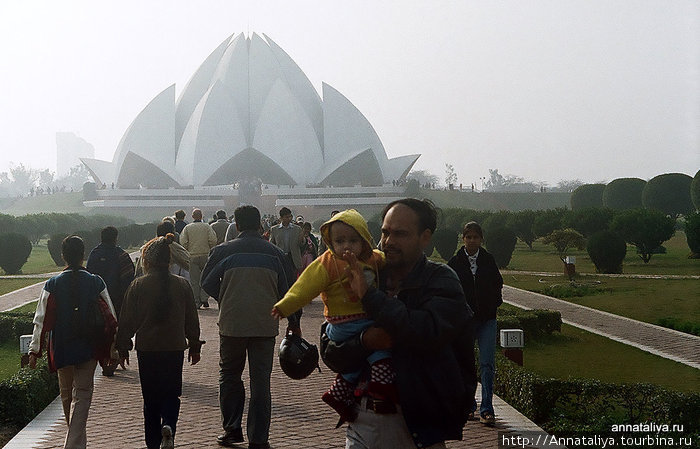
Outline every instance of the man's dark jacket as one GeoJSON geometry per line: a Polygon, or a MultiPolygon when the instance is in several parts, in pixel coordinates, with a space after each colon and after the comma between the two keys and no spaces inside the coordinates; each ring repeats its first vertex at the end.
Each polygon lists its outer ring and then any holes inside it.
{"type": "MultiPolygon", "coordinates": [[[[251,230],[241,232],[234,240],[221,243],[211,249],[205,266],[202,272],[202,288],[212,297],[220,303],[221,273],[229,269],[238,268],[247,268],[269,270],[270,259],[277,260],[283,272],[283,278],[279,280],[285,284],[279,287],[282,296],[296,279],[295,271],[285,254],[279,248],[263,239],[259,232],[251,230]],[[239,255],[235,259],[230,256],[239,255]]],[[[288,317],[289,328],[298,328],[302,313],[301,309],[288,317]]]]}
{"type": "MultiPolygon", "coordinates": [[[[379,273],[379,289],[371,288],[362,299],[364,309],[377,325],[387,331],[393,339],[392,360],[397,376],[395,384],[398,391],[400,405],[407,425],[417,446],[425,447],[442,441],[462,439],[462,431],[466,397],[459,357],[454,350],[454,345],[464,333],[472,313],[466,304],[459,280],[453,271],[445,265],[430,261],[423,256],[405,280],[395,298],[386,295],[386,270],[379,273]]],[[[353,356],[361,351],[361,336],[340,345],[329,344],[324,356],[331,361],[353,356]]]]}
{"type": "Polygon", "coordinates": [[[99,275],[104,281],[106,285],[118,318],[126,291],[133,280],[135,275],[135,267],[128,253],[118,246],[113,244],[102,242],[90,252],[85,268],[91,273],[99,275]]]}
{"type": "Polygon", "coordinates": [[[461,283],[469,306],[474,313],[474,320],[484,322],[491,319],[496,319],[497,308],[502,304],[502,295],[503,279],[496,264],[494,257],[482,247],[479,251],[476,261],[477,266],[476,277],[472,275],[471,268],[464,246],[449,260],[448,264],[458,275],[461,283]]]}

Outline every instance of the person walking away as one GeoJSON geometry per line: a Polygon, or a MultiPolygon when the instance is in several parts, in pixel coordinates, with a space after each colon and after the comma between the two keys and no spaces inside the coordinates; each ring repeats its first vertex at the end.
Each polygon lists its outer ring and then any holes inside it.
{"type": "Polygon", "coordinates": [[[318,249],[319,243],[317,237],[312,232],[312,224],[306,221],[302,226],[303,238],[302,249],[301,247],[302,266],[301,271],[303,272],[305,268],[309,266],[318,256],[318,249]]]}
{"type": "Polygon", "coordinates": [[[230,224],[227,220],[226,212],[224,210],[220,210],[216,212],[216,216],[217,220],[210,225],[214,230],[217,237],[217,245],[225,241],[226,234],[230,224]]]}
{"type": "Polygon", "coordinates": [[[303,233],[300,227],[293,223],[293,216],[289,208],[284,207],[279,210],[280,219],[280,223],[270,228],[270,235],[269,242],[279,247],[290,259],[298,276],[302,266],[301,255],[301,246],[303,243],[303,233]]]}
{"type": "MultiPolygon", "coordinates": [[[[481,246],[483,241],[483,230],[479,224],[473,221],[465,224],[462,234],[464,244],[447,264],[458,274],[469,306],[474,311],[473,324],[473,335],[470,347],[474,347],[474,339],[478,341],[479,351],[479,363],[481,375],[481,403],[479,409],[479,419],[481,423],[490,426],[495,425],[495,415],[492,401],[495,372],[495,349],[497,328],[496,323],[497,308],[503,303],[502,296],[503,279],[497,266],[494,257],[481,246]]],[[[472,412],[476,410],[476,402],[474,398],[470,398],[472,404],[471,408],[472,412]]]]}
{"type": "MultiPolygon", "coordinates": [[[[117,316],[118,318],[126,290],[135,277],[135,267],[129,254],[117,245],[118,231],[115,226],[107,226],[101,230],[101,243],[91,251],[87,259],[86,268],[89,272],[100,276],[105,283],[117,316]]],[[[112,353],[110,358],[113,362],[107,365],[102,365],[102,374],[106,376],[112,376],[117,366],[118,354],[112,353]]]]}
{"type": "Polygon", "coordinates": [[[358,390],[357,419],[348,425],[346,433],[346,449],[419,448],[445,448],[445,440],[461,440],[466,398],[459,360],[454,347],[471,316],[457,275],[448,266],[428,260],[423,252],[429,244],[436,225],[437,212],[431,201],[406,198],[389,203],[382,212],[382,230],[381,247],[386,257],[386,266],[379,274],[379,287],[367,285],[362,267],[351,253],[347,258],[350,287],[361,300],[364,310],[377,324],[361,334],[340,344],[329,340],[322,353],[327,364],[337,366],[350,363],[363,364],[367,353],[380,349],[391,349],[393,366],[396,372],[392,382],[397,394],[397,402],[377,400],[358,390]]]}
{"type": "MultiPolygon", "coordinates": [[[[284,295],[295,278],[293,270],[281,250],[263,239],[260,234],[260,213],[254,206],[246,205],[234,210],[234,218],[239,234],[235,239],[217,246],[212,250],[203,273],[203,289],[218,302],[220,343],[219,399],[224,433],[217,438],[219,445],[230,447],[243,441],[242,420],[245,401],[245,387],[241,378],[247,356],[248,361],[251,393],[246,426],[249,449],[265,449],[270,447],[268,442],[271,416],[271,403],[270,380],[275,349],[275,338],[279,331],[279,324],[269,313],[274,304],[284,295]]],[[[300,334],[299,315],[293,315],[288,318],[290,331],[300,334]]]]}
{"type": "MultiPolygon", "coordinates": [[[[295,312],[311,302],[314,298],[320,295],[325,307],[324,316],[327,322],[326,333],[331,340],[341,342],[359,334],[373,324],[363,309],[360,300],[349,287],[346,271],[348,263],[340,257],[347,252],[354,254],[358,259],[369,285],[377,286],[377,273],[384,265],[384,254],[376,249],[365,220],[356,210],[350,209],[337,214],[321,226],[322,239],[327,242],[328,250],[305,269],[281,301],[277,302],[271,312],[272,316],[282,318],[295,312]]],[[[346,421],[355,421],[356,413],[353,392],[362,370],[338,374],[330,389],[323,394],[322,400],[332,407],[340,416],[339,425],[346,421]]],[[[375,351],[366,358],[371,365],[371,373],[368,391],[375,399],[392,400],[394,391],[392,384],[393,370],[390,366],[390,351],[375,351]]]]}
{"type": "Polygon", "coordinates": [[[49,367],[51,371],[58,371],[60,395],[68,429],[64,443],[64,449],[83,449],[87,447],[86,425],[94,387],[94,372],[99,359],[109,364],[110,349],[117,327],[114,308],[104,281],[99,276],[89,273],[82,265],[85,250],[83,240],[77,236],[69,236],[62,241],[62,255],[68,266],[63,272],[47,281],[39,298],[33,322],[34,326],[29,352],[29,365],[33,370],[43,350],[47,348],[49,367]],[[102,321],[94,319],[98,312],[102,321]],[[102,329],[96,329],[95,324],[101,324],[102,329]]]}
{"type": "Polygon", "coordinates": [[[171,247],[176,237],[170,233],[163,237],[157,237],[146,243],[142,250],[142,257],[145,274],[134,281],[127,291],[119,323],[116,344],[122,364],[129,363],[129,352],[132,348],[131,338],[136,334],[136,347],[143,402],[145,445],[150,449],[158,448],[169,449],[173,448],[179,414],[184,354],[184,349],[188,348],[188,360],[193,366],[199,362],[201,350],[200,327],[192,290],[186,280],[169,272],[171,257],[171,247]]]}
{"type": "Polygon", "coordinates": [[[196,306],[198,309],[203,306],[208,308],[209,306],[207,293],[201,288],[202,271],[206,263],[209,252],[216,245],[217,239],[216,234],[210,225],[202,221],[202,210],[195,208],[192,213],[192,217],[194,221],[183,228],[180,238],[180,244],[190,253],[190,279],[196,306]]]}
{"type": "Polygon", "coordinates": [[[182,210],[177,210],[174,215],[175,217],[175,222],[174,224],[175,228],[176,236],[182,233],[182,231],[187,224],[189,224],[185,221],[186,213],[182,210]]]}

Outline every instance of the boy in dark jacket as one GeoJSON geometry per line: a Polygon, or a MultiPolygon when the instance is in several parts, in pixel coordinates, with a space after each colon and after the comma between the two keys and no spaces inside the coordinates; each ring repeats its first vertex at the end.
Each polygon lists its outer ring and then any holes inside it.
{"type": "MultiPolygon", "coordinates": [[[[496,315],[497,308],[502,304],[502,292],[503,280],[493,256],[482,247],[483,233],[481,226],[477,223],[472,221],[465,225],[463,231],[463,240],[464,244],[450,260],[448,264],[459,276],[468,304],[474,313],[473,321],[474,337],[479,343],[479,362],[481,371],[482,399],[480,407],[480,421],[489,426],[495,424],[495,417],[492,402],[495,367],[496,315]]],[[[476,403],[473,399],[472,410],[476,410],[476,403]]]]}

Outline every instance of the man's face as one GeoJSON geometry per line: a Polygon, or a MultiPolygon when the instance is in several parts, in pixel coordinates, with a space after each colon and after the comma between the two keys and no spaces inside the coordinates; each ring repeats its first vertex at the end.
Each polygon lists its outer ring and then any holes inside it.
{"type": "Polygon", "coordinates": [[[429,229],[419,232],[419,216],[410,208],[402,204],[397,204],[388,211],[383,221],[382,228],[381,247],[385,254],[387,265],[391,268],[402,268],[407,270],[413,267],[422,255],[423,251],[429,243],[432,234],[429,229]]]}
{"type": "Polygon", "coordinates": [[[283,226],[288,226],[289,224],[292,220],[292,214],[281,215],[281,222],[283,226]]]}

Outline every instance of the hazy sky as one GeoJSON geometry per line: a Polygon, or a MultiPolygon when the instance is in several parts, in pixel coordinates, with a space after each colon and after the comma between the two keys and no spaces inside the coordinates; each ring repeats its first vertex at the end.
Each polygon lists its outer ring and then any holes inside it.
{"type": "Polygon", "coordinates": [[[454,165],[461,183],[476,182],[492,168],[530,180],[549,182],[577,178],[590,182],[626,177],[648,178],[670,171],[693,175],[700,167],[700,2],[668,0],[398,1],[160,1],[33,1],[3,0],[0,4],[0,172],[20,162],[35,168],[56,168],[55,132],[71,130],[93,144],[98,158],[111,160],[120,139],[132,120],[154,96],[175,82],[178,96],[193,73],[216,46],[233,33],[266,33],[294,59],[320,93],[322,81],[332,85],[353,102],[374,126],[390,157],[413,153],[423,154],[414,168],[428,170],[444,179],[446,162],[454,165]]]}

